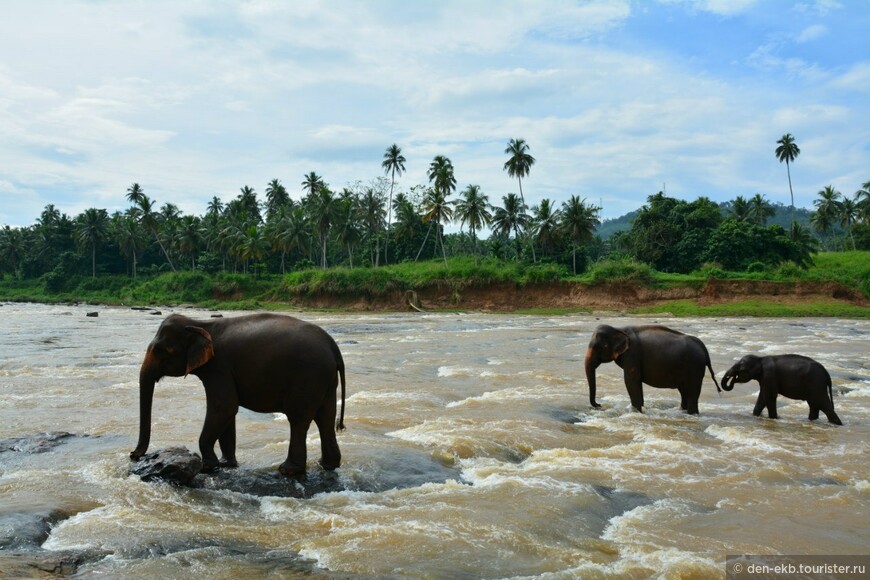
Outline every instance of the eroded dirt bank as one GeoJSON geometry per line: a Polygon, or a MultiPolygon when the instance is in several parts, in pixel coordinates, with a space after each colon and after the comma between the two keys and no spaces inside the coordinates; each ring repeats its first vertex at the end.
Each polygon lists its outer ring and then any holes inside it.
{"type": "Polygon", "coordinates": [[[860,306],[870,307],[870,301],[858,291],[835,283],[749,281],[711,280],[697,287],[656,288],[627,284],[616,284],[593,286],[575,282],[528,284],[524,285],[506,284],[460,287],[446,283],[412,290],[395,291],[378,295],[321,294],[295,296],[290,303],[303,308],[332,308],[356,311],[400,310],[443,310],[456,309],[489,312],[507,312],[530,309],[571,309],[616,310],[655,305],[675,300],[697,300],[699,306],[753,299],[784,303],[818,300],[836,300],[860,306]]]}

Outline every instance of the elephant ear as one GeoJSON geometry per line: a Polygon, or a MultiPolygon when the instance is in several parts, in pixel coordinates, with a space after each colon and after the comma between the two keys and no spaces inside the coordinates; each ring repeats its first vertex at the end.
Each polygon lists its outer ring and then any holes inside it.
{"type": "Polygon", "coordinates": [[[207,363],[214,355],[212,339],[209,333],[204,328],[193,326],[187,326],[186,329],[190,334],[190,341],[187,352],[187,366],[185,372],[185,377],[193,370],[207,363]]]}
{"type": "Polygon", "coordinates": [[[613,345],[613,352],[614,360],[616,360],[630,348],[630,341],[629,337],[625,332],[618,331],[614,338],[613,345]]]}

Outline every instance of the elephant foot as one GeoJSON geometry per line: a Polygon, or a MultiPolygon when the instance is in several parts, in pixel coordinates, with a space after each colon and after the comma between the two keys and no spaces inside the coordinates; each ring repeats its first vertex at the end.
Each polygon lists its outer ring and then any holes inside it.
{"type": "Polygon", "coordinates": [[[305,465],[301,466],[287,462],[286,461],[280,465],[279,465],[278,469],[281,474],[290,477],[294,477],[305,476],[306,474],[305,465]]]}
{"type": "Polygon", "coordinates": [[[322,458],[319,461],[319,465],[325,470],[329,471],[333,471],[339,467],[340,467],[340,460],[332,460],[328,461],[322,458]]]}
{"type": "Polygon", "coordinates": [[[207,473],[205,474],[213,473],[220,467],[220,463],[215,458],[210,460],[203,460],[202,468],[200,470],[201,473],[207,473]]]}
{"type": "Polygon", "coordinates": [[[602,405],[596,402],[592,402],[591,405],[593,408],[597,409],[601,409],[602,407],[602,405]]]}
{"type": "Polygon", "coordinates": [[[238,461],[234,458],[230,459],[224,458],[220,460],[219,467],[222,468],[235,468],[239,467],[238,461]]]}
{"type": "Polygon", "coordinates": [[[145,454],[145,451],[140,451],[138,448],[130,453],[130,459],[133,461],[137,461],[141,459],[145,454]]]}

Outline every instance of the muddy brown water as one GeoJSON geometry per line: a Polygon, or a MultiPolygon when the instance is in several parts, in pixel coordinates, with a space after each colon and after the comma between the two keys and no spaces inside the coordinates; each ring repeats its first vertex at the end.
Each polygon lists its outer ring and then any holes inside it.
{"type": "MultiPolygon", "coordinates": [[[[303,483],[273,479],[274,490],[250,492],[248,477],[272,478],[287,449],[289,429],[282,416],[241,411],[237,421],[239,470],[201,479],[197,489],[143,482],[128,472],[138,427],[138,365],[163,316],[122,308],[4,304],[0,309],[0,441],[58,430],[74,434],[41,453],[0,447],[0,573],[27,559],[75,554],[75,572],[84,577],[171,577],[354,576],[434,578],[724,576],[725,554],[867,554],[870,543],[870,473],[867,456],[870,427],[870,322],[832,319],[666,319],[591,315],[558,317],[474,314],[302,314],[331,333],[343,351],[348,371],[347,430],[339,435],[344,464],[332,475],[318,471],[319,443],[315,427],[309,434],[309,480],[303,483]],[[833,376],[836,409],[845,426],[808,421],[806,403],[779,398],[779,421],[751,416],[758,383],[743,384],[719,397],[709,376],[705,379],[698,418],[681,413],[677,391],[645,388],[646,413],[631,412],[620,369],[612,364],[599,367],[598,412],[589,408],[582,356],[596,324],[638,324],[657,320],[704,340],[718,378],[742,354],[802,353],[821,361],[833,376]]],[[[156,386],[151,449],[181,445],[195,451],[206,404],[202,386],[194,376],[164,379],[156,386]]],[[[184,310],[190,316],[208,318],[213,312],[184,310]]]]}

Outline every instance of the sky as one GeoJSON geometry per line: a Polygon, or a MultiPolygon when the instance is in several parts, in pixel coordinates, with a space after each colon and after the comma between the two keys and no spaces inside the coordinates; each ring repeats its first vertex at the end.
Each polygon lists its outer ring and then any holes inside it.
{"type": "Polygon", "coordinates": [[[303,177],[313,170],[335,190],[381,178],[383,154],[393,142],[402,148],[407,170],[397,178],[397,192],[428,182],[426,172],[434,156],[446,155],[454,165],[458,192],[475,183],[495,206],[519,187],[503,168],[509,139],[525,138],[536,161],[522,185],[529,206],[547,197],[558,206],[575,194],[600,207],[602,218],[612,219],[639,208],[656,192],[691,201],[702,195],[718,202],[761,193],[770,201],[790,204],[786,166],[775,157],[776,140],[791,132],[802,152],[790,167],[796,206],[809,208],[818,191],[830,184],[849,197],[870,179],[870,5],[867,0],[539,0],[391,1],[3,0],[0,27],[0,227],[35,224],[47,203],[74,217],[89,207],[126,210],[126,189],[136,181],[158,205],[171,201],[187,214],[203,215],[212,196],[229,202],[247,185],[264,201],[267,183],[277,177],[295,199],[301,198],[303,177]]]}

